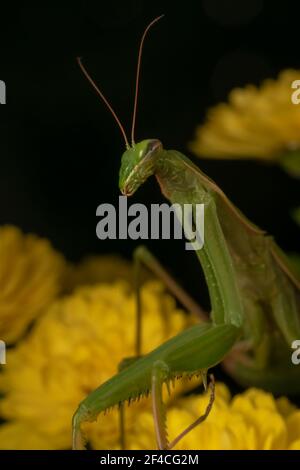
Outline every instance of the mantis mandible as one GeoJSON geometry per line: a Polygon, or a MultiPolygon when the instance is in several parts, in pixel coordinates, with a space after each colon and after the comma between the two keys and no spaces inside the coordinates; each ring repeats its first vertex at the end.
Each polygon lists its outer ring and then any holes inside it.
{"type": "Polygon", "coordinates": [[[203,269],[209,292],[211,305],[210,317],[204,317],[205,321],[182,332],[141,358],[140,332],[141,328],[141,305],[138,269],[143,263],[164,280],[167,286],[188,310],[193,310],[203,317],[203,313],[149,252],[144,248],[138,248],[135,254],[137,270],[137,331],[136,358],[132,358],[120,372],[100,386],[81,402],[73,418],[73,448],[84,448],[81,432],[81,422],[95,420],[99,414],[116,405],[121,406],[151,392],[157,444],[160,449],[171,449],[183,436],[206,418],[212,408],[214,396],[214,381],[211,375],[210,388],[210,399],[205,413],[177,437],[172,443],[168,442],[166,430],[166,416],[162,395],[162,387],[178,376],[200,374],[205,378],[208,370],[222,361],[226,370],[236,381],[245,386],[258,386],[277,393],[300,393],[300,368],[291,363],[291,343],[300,337],[300,281],[289,265],[288,260],[272,238],[248,220],[231,202],[217,185],[186,157],[176,150],[165,150],[158,139],[149,139],[136,143],[134,138],[141,57],[144,40],[148,30],[162,17],[158,17],[148,25],[142,37],[139,50],[131,140],[131,146],[117,115],[78,59],[81,69],[108,107],[120,128],[125,141],[126,149],[122,156],[119,180],[119,186],[123,195],[130,196],[153,174],[156,178],[163,194],[172,204],[205,204],[205,242],[203,248],[195,252],[203,269]]]}

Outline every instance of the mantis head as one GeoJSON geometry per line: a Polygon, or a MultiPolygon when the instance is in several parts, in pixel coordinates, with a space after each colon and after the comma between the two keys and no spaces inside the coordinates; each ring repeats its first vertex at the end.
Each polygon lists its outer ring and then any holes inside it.
{"type": "Polygon", "coordinates": [[[106,105],[116,122],[124,138],[126,149],[122,156],[121,165],[119,176],[119,186],[122,194],[129,196],[133,194],[138,188],[155,170],[155,163],[158,155],[162,149],[162,145],[160,141],[156,139],[149,139],[136,143],[134,138],[138,95],[139,80],[142,52],[144,40],[150,28],[161,19],[165,15],[161,15],[153,20],[146,28],[142,36],[139,49],[137,67],[135,92],[133,113],[131,133],[131,139],[132,145],[130,146],[124,127],[111,105],[102,92],[90,76],[82,64],[80,58],[77,58],[79,66],[86,77],[106,105]]]}
{"type": "Polygon", "coordinates": [[[135,144],[124,152],[122,156],[119,177],[119,187],[123,195],[130,196],[137,190],[140,185],[144,183],[147,178],[152,175],[155,170],[155,164],[157,157],[162,149],[162,145],[160,141],[156,139],[147,139],[135,144]]]}

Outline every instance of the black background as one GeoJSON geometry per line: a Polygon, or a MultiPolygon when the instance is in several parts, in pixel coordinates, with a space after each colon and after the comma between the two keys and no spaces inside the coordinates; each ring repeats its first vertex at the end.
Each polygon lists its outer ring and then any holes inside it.
{"type": "MultiPolygon", "coordinates": [[[[96,207],[104,202],[117,204],[119,164],[124,145],[119,131],[110,115],[80,71],[75,59],[79,54],[91,74],[111,101],[128,130],[131,120],[136,62],[139,39],[145,27],[154,17],[164,13],[166,17],[153,28],[145,44],[142,68],[136,140],[152,137],[160,139],[166,148],[174,148],[191,156],[187,149],[187,143],[193,136],[196,125],[203,122],[207,108],[225,99],[232,88],[250,83],[259,84],[263,78],[275,77],[281,69],[292,67],[300,69],[300,50],[299,10],[294,2],[251,0],[160,1],[100,1],[10,3],[6,10],[1,3],[0,54],[0,78],[7,83],[7,104],[0,107],[0,223],[14,223],[26,231],[34,232],[51,239],[54,246],[75,262],[86,254],[117,252],[129,258],[138,241],[122,240],[99,241],[96,237],[96,207]]],[[[199,166],[217,182],[250,219],[274,235],[285,250],[296,251],[299,234],[288,210],[299,203],[298,183],[287,176],[280,168],[251,162],[241,162],[198,160],[199,166]]],[[[207,306],[207,293],[195,255],[184,250],[183,242],[160,240],[146,243],[194,296],[207,306]]],[[[164,201],[153,177],[130,201],[150,203],[164,201]]]]}

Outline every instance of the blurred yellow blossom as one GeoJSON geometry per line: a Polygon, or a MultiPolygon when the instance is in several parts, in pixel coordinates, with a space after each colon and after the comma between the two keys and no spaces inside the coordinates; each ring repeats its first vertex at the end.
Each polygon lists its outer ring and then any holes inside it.
{"type": "Polygon", "coordinates": [[[133,272],[132,263],[117,255],[109,255],[105,254],[103,255],[99,255],[89,256],[85,258],[77,265],[73,265],[68,274],[68,290],[72,290],[78,286],[87,285],[91,285],[103,282],[113,282],[117,280],[126,280],[133,283],[133,272]]]}
{"type": "MultiPolygon", "coordinates": [[[[6,332],[6,340],[13,341],[23,332],[32,320],[36,320],[30,332],[14,348],[7,351],[7,364],[1,369],[0,380],[0,416],[7,421],[0,426],[0,449],[59,449],[70,448],[71,436],[71,418],[79,403],[90,392],[115,373],[121,360],[134,355],[135,299],[131,285],[132,265],[115,256],[97,256],[85,260],[77,266],[67,267],[62,257],[53,250],[48,242],[32,235],[24,235],[15,227],[2,227],[0,231],[0,285],[4,287],[0,294],[0,331],[6,332]],[[52,300],[62,294],[62,286],[74,292],[70,295],[52,300]]],[[[300,411],[285,398],[276,400],[268,393],[253,388],[232,398],[229,391],[224,384],[217,384],[215,405],[207,420],[186,436],[175,448],[185,449],[300,449],[300,411]]],[[[143,353],[147,352],[196,321],[195,317],[185,315],[176,305],[175,300],[165,292],[161,282],[151,280],[145,283],[142,291],[143,313],[143,353]]],[[[150,398],[125,408],[126,424],[126,443],[128,449],[155,449],[155,442],[150,398]]],[[[171,440],[201,414],[207,405],[208,396],[199,395],[177,398],[187,388],[179,381],[171,398],[166,399],[168,406],[167,418],[169,434],[171,440]]],[[[119,449],[119,417],[116,409],[105,415],[101,414],[97,422],[85,424],[85,432],[92,449],[119,449]]]]}
{"type": "MultiPolygon", "coordinates": [[[[285,70],[280,73],[277,80],[269,79],[264,81],[260,87],[249,85],[243,88],[238,88],[231,91],[228,104],[223,103],[216,106],[208,112],[207,122],[202,126],[198,127],[194,141],[189,145],[192,151],[199,156],[218,158],[257,158],[267,160],[275,160],[291,151],[300,150],[300,105],[293,104],[291,98],[293,90],[291,86],[293,81],[300,79],[300,70],[285,70]]],[[[291,171],[297,166],[299,172],[299,154],[296,159],[292,158],[290,163],[291,171]]]]}
{"type": "MultiPolygon", "coordinates": [[[[260,450],[300,449],[300,411],[285,398],[275,400],[272,395],[261,390],[252,388],[232,398],[228,389],[224,384],[216,383],[216,399],[212,410],[208,418],[180,441],[175,448],[179,450],[260,450]]],[[[204,395],[194,395],[179,399],[168,409],[167,420],[169,435],[171,440],[203,413],[207,405],[208,397],[204,395]]],[[[156,449],[153,425],[153,419],[150,411],[146,410],[137,415],[134,430],[128,437],[129,449],[156,449]]]]}
{"type": "MultiPolygon", "coordinates": [[[[71,418],[79,403],[90,392],[115,373],[121,360],[134,354],[135,299],[130,284],[124,281],[114,283],[83,287],[77,289],[74,294],[54,302],[38,320],[29,335],[13,349],[7,351],[7,364],[0,375],[0,392],[6,395],[0,402],[0,415],[10,422],[0,426],[0,447],[6,449],[27,449],[31,448],[50,449],[70,448],[71,418]]],[[[143,313],[143,353],[148,352],[195,321],[193,317],[189,317],[176,307],[175,300],[164,292],[163,286],[158,281],[152,281],[145,284],[142,291],[143,313]]],[[[97,446],[104,448],[118,448],[118,415],[115,409],[104,418],[102,414],[98,422],[89,427],[87,438],[94,436],[100,431],[97,446]]],[[[128,415],[129,428],[135,423],[130,417],[130,413],[135,413],[144,406],[143,400],[139,405],[130,407],[128,415]]]]}
{"type": "Polygon", "coordinates": [[[39,315],[44,307],[58,295],[62,289],[63,280],[66,266],[63,257],[54,250],[48,241],[31,234],[25,235],[18,228],[11,226],[2,226],[0,230],[0,338],[8,343],[15,342],[24,332],[33,319],[39,315]]]}

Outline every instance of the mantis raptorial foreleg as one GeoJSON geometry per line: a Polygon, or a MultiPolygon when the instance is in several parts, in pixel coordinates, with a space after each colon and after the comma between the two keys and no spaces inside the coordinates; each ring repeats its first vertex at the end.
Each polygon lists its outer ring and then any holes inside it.
{"type": "MultiPolygon", "coordinates": [[[[119,405],[119,435],[120,447],[121,451],[126,449],[125,428],[125,407],[123,402],[122,401],[119,405]]],[[[118,367],[118,372],[120,372],[128,367],[131,363],[136,362],[134,361],[138,359],[138,357],[133,357],[129,358],[126,358],[122,360],[118,367]]]]}
{"type": "Polygon", "coordinates": [[[166,380],[169,372],[167,364],[159,359],[153,366],[151,380],[152,404],[154,422],[157,445],[158,449],[168,449],[168,438],[166,424],[166,411],[162,396],[163,390],[163,385],[166,380]]]}
{"type": "Polygon", "coordinates": [[[171,449],[185,436],[190,432],[196,427],[204,421],[205,421],[212,409],[215,398],[215,380],[213,374],[210,374],[210,381],[209,386],[210,396],[209,401],[206,408],[204,413],[199,417],[190,425],[182,432],[170,443],[169,442],[168,448],[171,449]]]}
{"type": "Polygon", "coordinates": [[[124,404],[122,403],[120,404],[119,413],[119,428],[120,444],[120,448],[121,450],[125,450],[126,449],[125,430],[125,411],[124,404]]]}
{"type": "Polygon", "coordinates": [[[169,374],[168,365],[162,361],[158,361],[153,365],[152,378],[152,385],[151,389],[152,395],[152,406],[156,438],[158,449],[163,450],[171,449],[185,436],[207,418],[212,408],[215,396],[215,383],[213,375],[211,373],[209,386],[210,392],[210,397],[209,402],[204,413],[192,423],[173,440],[170,443],[168,439],[166,409],[163,400],[163,386],[169,374]]]}
{"type": "MultiPolygon", "coordinates": [[[[143,313],[141,298],[141,271],[143,267],[145,267],[159,278],[166,286],[169,290],[186,309],[189,312],[194,314],[200,319],[204,321],[208,321],[208,316],[204,311],[164,268],[155,256],[144,246],[140,245],[133,253],[134,262],[135,292],[136,294],[136,329],[135,352],[135,357],[127,358],[119,365],[119,371],[121,371],[140,357],[142,353],[142,311],[143,313]]],[[[119,410],[120,434],[120,443],[121,449],[125,449],[125,409],[123,404],[121,404],[119,410]]]]}
{"type": "Polygon", "coordinates": [[[218,325],[202,323],[185,330],[148,354],[140,358],[92,392],[79,406],[73,418],[73,447],[77,449],[83,447],[81,432],[81,424],[86,421],[94,421],[101,412],[126,401],[132,402],[152,390],[153,384],[153,373],[154,367],[160,361],[167,365],[159,379],[167,382],[183,375],[200,375],[221,361],[230,351],[242,332],[233,325],[226,324],[218,325]]]}

